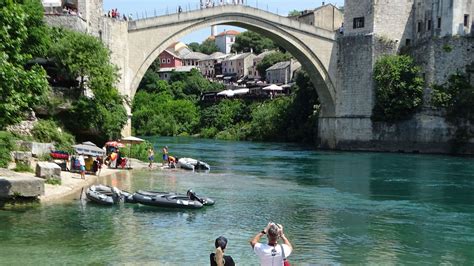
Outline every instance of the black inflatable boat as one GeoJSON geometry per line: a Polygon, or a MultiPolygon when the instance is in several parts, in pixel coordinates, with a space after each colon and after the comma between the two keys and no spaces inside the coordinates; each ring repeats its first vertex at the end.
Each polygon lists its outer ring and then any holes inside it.
{"type": "Polygon", "coordinates": [[[210,198],[197,196],[193,191],[188,191],[187,195],[170,192],[164,192],[142,191],[138,190],[133,196],[134,201],[144,205],[161,207],[176,208],[196,209],[201,208],[205,205],[213,205],[215,201],[210,198]]]}
{"type": "Polygon", "coordinates": [[[87,198],[91,201],[99,204],[106,205],[112,205],[117,204],[123,201],[123,199],[122,192],[118,189],[114,187],[111,187],[103,185],[92,185],[87,189],[85,193],[87,198]]]}

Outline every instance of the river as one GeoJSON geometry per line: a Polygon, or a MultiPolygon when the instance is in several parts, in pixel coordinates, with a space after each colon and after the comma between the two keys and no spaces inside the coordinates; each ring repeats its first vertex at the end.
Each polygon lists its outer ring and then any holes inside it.
{"type": "Polygon", "coordinates": [[[223,234],[229,241],[226,254],[231,255],[239,265],[257,265],[258,260],[247,241],[263,228],[270,220],[284,225],[286,235],[294,245],[294,251],[288,259],[295,265],[324,264],[472,264],[474,260],[474,158],[468,158],[431,155],[331,152],[310,150],[295,144],[219,141],[190,138],[151,138],[158,154],[163,145],[168,145],[170,153],[182,157],[194,157],[209,163],[213,169],[208,173],[198,173],[170,170],[145,170],[122,174],[116,178],[107,178],[101,181],[132,191],[140,189],[184,192],[191,187],[196,193],[215,198],[216,205],[197,210],[160,209],[130,204],[113,207],[98,206],[85,201],[72,200],[33,207],[10,208],[0,211],[0,265],[99,264],[182,265],[208,265],[215,238],[223,234]]]}

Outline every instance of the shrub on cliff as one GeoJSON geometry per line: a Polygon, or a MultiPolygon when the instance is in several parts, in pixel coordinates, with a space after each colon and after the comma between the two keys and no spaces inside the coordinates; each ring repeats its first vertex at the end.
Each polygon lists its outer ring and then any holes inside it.
{"type": "Polygon", "coordinates": [[[374,104],[372,119],[376,121],[394,122],[407,119],[423,104],[423,80],[420,75],[420,68],[415,65],[411,57],[403,55],[389,55],[381,58],[376,62],[374,71],[375,91],[375,106],[374,104]]]}
{"type": "Polygon", "coordinates": [[[0,167],[2,168],[6,168],[11,160],[11,157],[10,152],[13,151],[15,147],[14,138],[12,134],[8,132],[4,131],[0,131],[0,167]]]}
{"type": "Polygon", "coordinates": [[[49,120],[41,120],[33,127],[32,133],[33,139],[37,141],[46,143],[50,143],[50,142],[55,144],[56,149],[60,150],[64,150],[68,151],[72,149],[72,146],[75,142],[74,136],[65,131],[60,128],[56,122],[49,120]]]}

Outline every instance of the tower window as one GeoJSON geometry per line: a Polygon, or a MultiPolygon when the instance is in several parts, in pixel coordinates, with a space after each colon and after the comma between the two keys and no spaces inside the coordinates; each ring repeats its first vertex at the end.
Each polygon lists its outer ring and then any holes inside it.
{"type": "Polygon", "coordinates": [[[464,16],[464,27],[469,27],[469,16],[470,15],[466,14],[464,16]]]}
{"type": "Polygon", "coordinates": [[[430,31],[431,31],[432,26],[432,22],[433,21],[429,20],[427,22],[427,30],[430,31]]]}
{"type": "Polygon", "coordinates": [[[364,28],[364,26],[365,18],[363,17],[356,17],[358,18],[354,18],[353,23],[353,28],[355,29],[360,28],[364,28]]]}
{"type": "Polygon", "coordinates": [[[437,26],[438,29],[441,29],[441,17],[438,17],[437,26]]]}
{"type": "Polygon", "coordinates": [[[417,32],[420,33],[422,31],[422,27],[423,23],[420,21],[419,20],[417,28],[417,32]]]}

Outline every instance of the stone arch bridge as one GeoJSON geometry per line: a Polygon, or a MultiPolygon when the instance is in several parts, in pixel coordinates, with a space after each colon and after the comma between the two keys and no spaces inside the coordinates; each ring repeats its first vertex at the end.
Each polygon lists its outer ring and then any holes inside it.
{"type": "MultiPolygon", "coordinates": [[[[238,26],[254,31],[270,38],[289,51],[301,64],[308,73],[317,90],[321,103],[321,112],[318,130],[321,141],[328,147],[335,147],[336,141],[336,126],[338,114],[338,106],[344,105],[344,101],[338,103],[338,47],[336,33],[281,16],[251,7],[239,5],[228,5],[180,13],[127,22],[122,22],[106,18],[100,19],[100,37],[112,52],[112,60],[120,69],[121,77],[119,87],[120,92],[132,100],[140,82],[149,67],[167,47],[193,31],[221,24],[238,26]]],[[[129,124],[122,134],[127,135],[131,133],[129,124]]]]}

